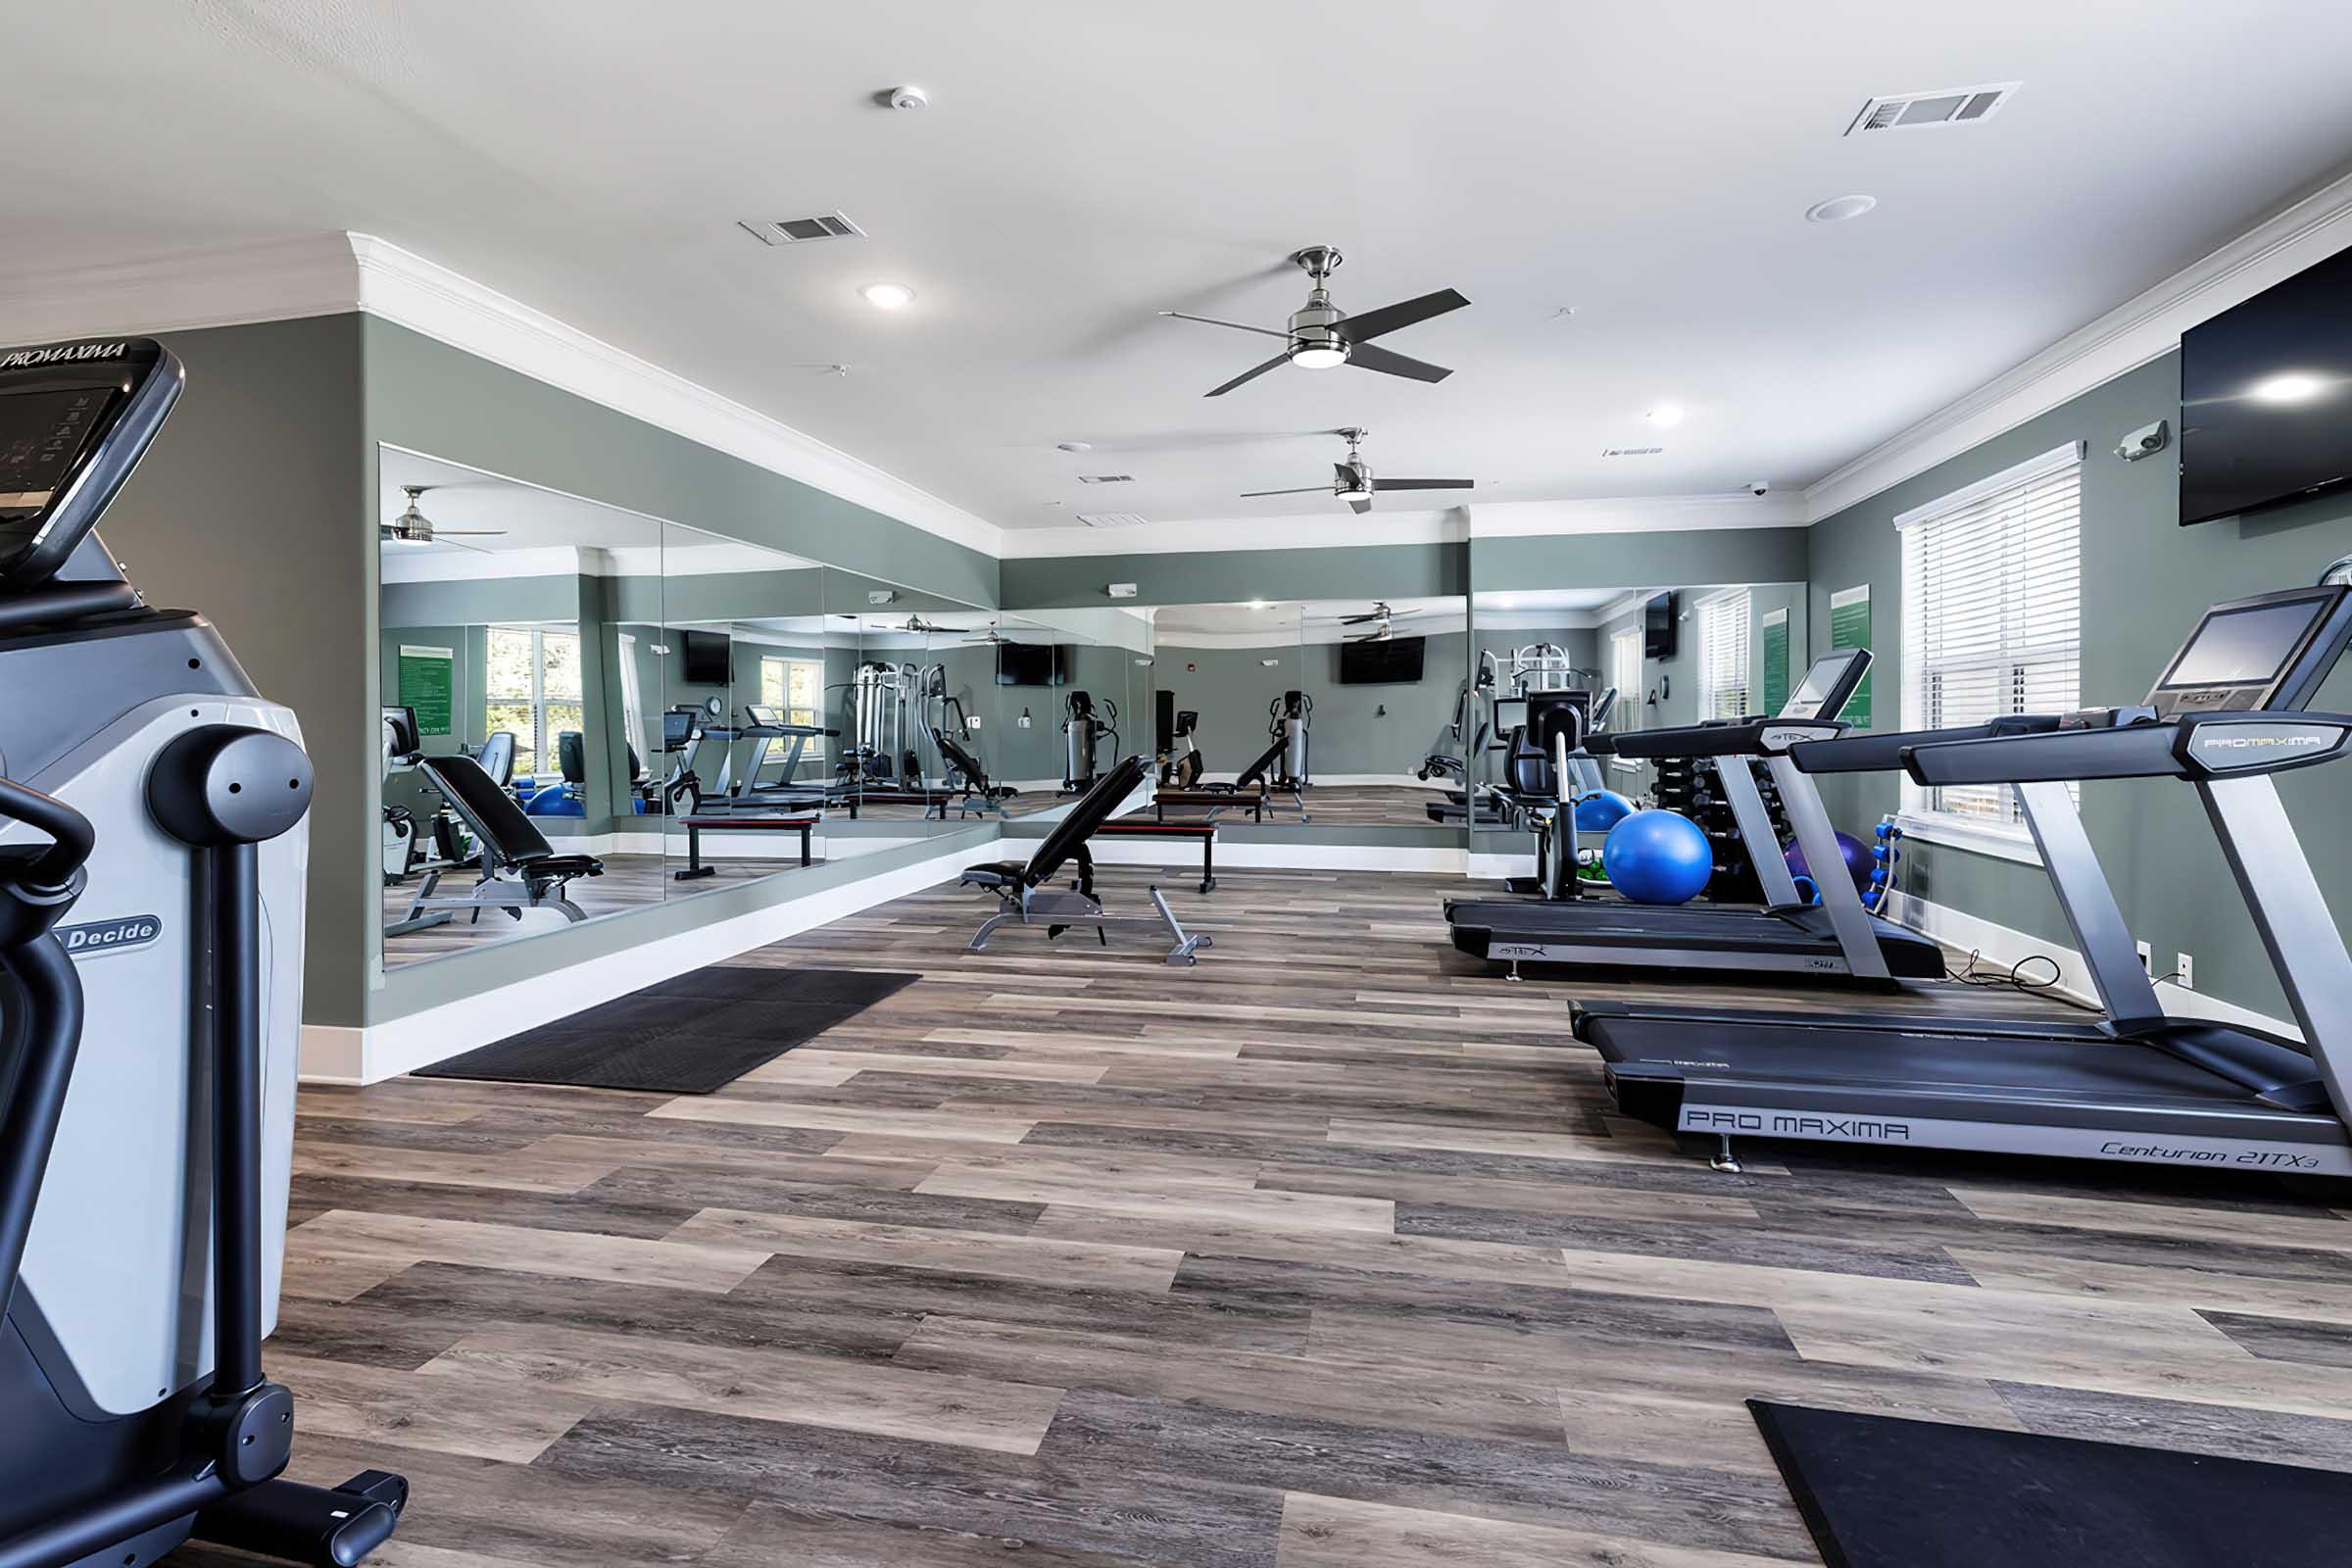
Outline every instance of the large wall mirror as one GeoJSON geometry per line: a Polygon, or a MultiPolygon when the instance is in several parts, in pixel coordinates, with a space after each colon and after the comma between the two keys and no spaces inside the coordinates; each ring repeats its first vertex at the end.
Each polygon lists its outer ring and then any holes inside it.
{"type": "Polygon", "coordinates": [[[630,720],[648,689],[612,658],[614,604],[661,595],[662,524],[651,518],[389,447],[379,450],[379,678],[382,697],[381,863],[383,961],[390,968],[641,906],[663,896],[659,843],[634,858],[614,851],[614,820],[641,800],[660,756],[630,720]]]}
{"type": "Polygon", "coordinates": [[[1187,780],[1263,805],[1200,806],[1242,833],[1271,827],[1316,825],[1325,839],[1374,841],[1408,828],[1416,840],[1458,824],[1470,663],[1466,599],[1453,597],[1248,602],[1159,606],[1152,610],[1152,710],[1148,723],[1163,792],[1180,799],[1187,780]]]}

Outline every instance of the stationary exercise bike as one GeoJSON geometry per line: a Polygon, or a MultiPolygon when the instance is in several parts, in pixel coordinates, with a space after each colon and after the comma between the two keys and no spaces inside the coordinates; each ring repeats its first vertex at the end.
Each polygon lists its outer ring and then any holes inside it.
{"type": "Polygon", "coordinates": [[[0,352],[0,1568],[142,1568],[191,1537],[292,1562],[349,1568],[391,1534],[408,1493],[400,1477],[369,1470],[330,1491],[282,1479],[294,1436],[293,1398],[262,1373],[261,1346],[275,1317],[291,1154],[311,768],[290,710],[257,696],[219,634],[194,612],[148,609],[91,531],[169,414],[182,384],[179,363],[153,341],[121,338],[0,352]]]}

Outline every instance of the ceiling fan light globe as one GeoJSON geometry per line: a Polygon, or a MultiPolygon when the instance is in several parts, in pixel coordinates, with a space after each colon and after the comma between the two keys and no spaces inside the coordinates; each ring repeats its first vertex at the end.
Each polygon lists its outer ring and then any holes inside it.
{"type": "Polygon", "coordinates": [[[1339,367],[1347,363],[1348,355],[1345,347],[1326,344],[1308,344],[1295,347],[1291,354],[1292,363],[1297,367],[1307,369],[1325,369],[1339,367]]]}

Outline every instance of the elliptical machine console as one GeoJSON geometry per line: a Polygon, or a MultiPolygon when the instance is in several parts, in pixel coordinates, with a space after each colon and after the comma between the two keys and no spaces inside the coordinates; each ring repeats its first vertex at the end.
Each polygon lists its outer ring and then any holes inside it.
{"type": "Polygon", "coordinates": [[[407,1494],[401,1478],[369,1470],[332,1491],[282,1480],[294,1434],[292,1396],[262,1374],[261,1346],[275,1317],[290,1167],[311,770],[292,712],[258,696],[216,631],[193,612],[146,608],[92,531],[166,419],[183,384],[180,364],[156,342],[118,338],[0,352],[0,1568],[142,1568],[191,1536],[286,1560],[349,1568],[391,1534],[407,1494]]]}

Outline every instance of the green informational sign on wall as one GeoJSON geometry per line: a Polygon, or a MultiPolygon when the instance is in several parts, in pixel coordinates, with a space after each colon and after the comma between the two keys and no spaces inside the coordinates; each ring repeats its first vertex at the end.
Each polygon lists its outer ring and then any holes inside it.
{"type": "Polygon", "coordinates": [[[404,645],[398,649],[397,704],[415,710],[420,737],[449,736],[453,731],[454,650],[444,648],[404,645]]]}
{"type": "MultiPolygon", "coordinates": [[[[1870,587],[1865,584],[1833,592],[1830,600],[1831,617],[1831,641],[1833,649],[1867,648],[1871,647],[1871,617],[1870,587]]],[[[1841,715],[1855,727],[1867,729],[1872,726],[1872,675],[1866,674],[1841,715]]]]}
{"type": "Polygon", "coordinates": [[[1763,692],[1762,712],[1778,713],[1788,701],[1789,685],[1789,616],[1787,608],[1767,612],[1762,621],[1763,692]]]}

